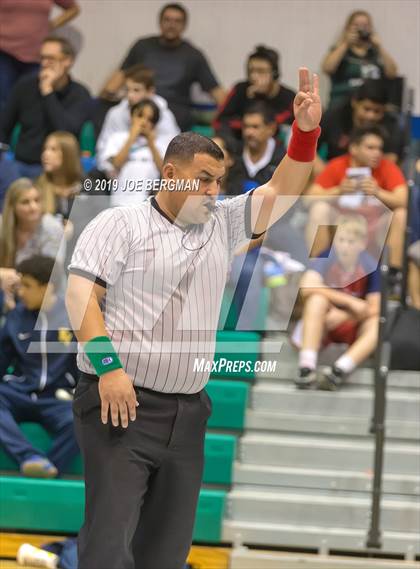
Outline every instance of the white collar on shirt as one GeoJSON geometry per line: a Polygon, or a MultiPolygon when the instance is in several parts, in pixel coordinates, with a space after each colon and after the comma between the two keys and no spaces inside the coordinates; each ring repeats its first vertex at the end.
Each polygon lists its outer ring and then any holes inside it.
{"type": "Polygon", "coordinates": [[[246,169],[248,173],[253,178],[257,173],[259,171],[268,165],[270,162],[275,149],[276,142],[275,142],[274,138],[270,138],[267,143],[266,149],[264,153],[260,159],[256,162],[252,162],[248,153],[244,148],[242,156],[246,169]]]}

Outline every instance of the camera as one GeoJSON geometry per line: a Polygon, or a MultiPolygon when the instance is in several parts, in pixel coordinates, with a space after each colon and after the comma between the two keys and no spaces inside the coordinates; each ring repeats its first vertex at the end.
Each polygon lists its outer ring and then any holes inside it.
{"type": "Polygon", "coordinates": [[[365,41],[369,41],[371,36],[371,32],[363,28],[358,30],[358,35],[360,40],[365,41]]]}

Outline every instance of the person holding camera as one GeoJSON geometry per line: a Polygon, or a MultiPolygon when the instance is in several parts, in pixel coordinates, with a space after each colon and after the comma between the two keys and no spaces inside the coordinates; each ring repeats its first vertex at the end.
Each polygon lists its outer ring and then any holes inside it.
{"type": "Polygon", "coordinates": [[[278,52],[262,45],[258,45],[254,52],[249,55],[247,63],[247,80],[236,83],[220,108],[213,124],[215,130],[233,135],[240,140],[242,136],[242,119],[248,107],[253,106],[256,102],[263,101],[274,113],[277,126],[284,124],[292,125],[293,119],[293,101],[296,93],[280,82],[280,68],[278,52]]]}
{"type": "Polygon", "coordinates": [[[381,42],[374,29],[372,19],[369,13],[361,9],[350,14],[340,38],[325,57],[322,63],[322,69],[331,79],[330,106],[336,105],[350,95],[354,89],[360,86],[367,79],[394,79],[398,72],[397,65],[394,60],[383,47],[381,42]]]}

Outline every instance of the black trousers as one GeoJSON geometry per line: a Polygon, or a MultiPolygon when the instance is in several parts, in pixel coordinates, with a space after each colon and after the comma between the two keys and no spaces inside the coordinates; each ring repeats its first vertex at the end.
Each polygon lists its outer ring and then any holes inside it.
{"type": "Polygon", "coordinates": [[[183,569],[191,543],[196,509],[202,477],[204,453],[204,438],[207,420],[211,413],[211,402],[205,391],[193,395],[165,394],[136,387],[138,404],[136,421],[130,423],[127,429],[102,424],[100,416],[100,402],[97,377],[82,373],[73,402],[76,433],[84,460],[86,491],[85,521],[78,538],[79,569],[183,569]]]}

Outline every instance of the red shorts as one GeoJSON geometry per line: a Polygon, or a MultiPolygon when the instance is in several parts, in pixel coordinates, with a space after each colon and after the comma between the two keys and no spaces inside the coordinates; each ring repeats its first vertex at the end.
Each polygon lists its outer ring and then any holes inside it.
{"type": "Polygon", "coordinates": [[[358,327],[358,323],[353,320],[347,320],[338,326],[334,329],[329,331],[325,337],[323,342],[325,347],[331,343],[342,343],[350,345],[357,339],[358,327]]]}

